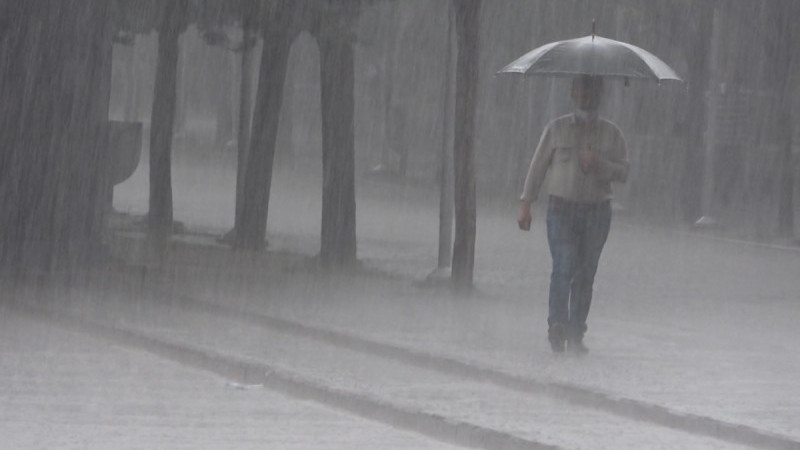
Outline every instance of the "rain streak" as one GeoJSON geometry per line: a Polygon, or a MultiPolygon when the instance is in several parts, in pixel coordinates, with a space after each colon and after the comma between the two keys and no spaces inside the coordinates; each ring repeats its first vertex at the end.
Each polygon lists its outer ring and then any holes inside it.
{"type": "Polygon", "coordinates": [[[0,449],[214,448],[367,449],[800,449],[800,359],[797,320],[800,315],[800,129],[800,2],[787,0],[0,0],[0,413],[0,449]]]}

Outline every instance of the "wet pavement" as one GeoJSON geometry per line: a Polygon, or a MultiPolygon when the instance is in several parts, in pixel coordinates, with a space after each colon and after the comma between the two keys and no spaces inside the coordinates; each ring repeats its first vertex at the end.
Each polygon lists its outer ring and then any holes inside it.
{"type": "Polygon", "coordinates": [[[261,449],[265,448],[290,449],[417,448],[422,449],[451,448],[441,442],[324,406],[316,402],[299,400],[260,386],[234,383],[222,377],[179,364],[159,357],[58,326],[39,315],[4,311],[0,323],[0,394],[3,406],[0,416],[1,449],[261,449]]]}
{"type": "MultiPolygon", "coordinates": [[[[443,414],[536,442],[567,448],[614,448],[598,442],[592,434],[632,435],[629,448],[667,440],[659,432],[678,428],[681,448],[740,448],[743,442],[766,448],[800,448],[800,355],[795,349],[798,338],[800,252],[793,248],[721,239],[680,230],[642,226],[618,213],[598,274],[587,342],[592,352],[584,358],[552,356],[546,338],[546,296],[550,265],[540,210],[530,234],[516,230],[514,203],[484,205],[479,211],[474,293],[466,296],[424,279],[436,266],[437,205],[433,187],[363,180],[359,196],[359,256],[363,269],[330,276],[308,261],[318,247],[319,206],[314,187],[279,178],[272,191],[268,254],[236,256],[214,241],[227,227],[223,196],[200,196],[207,204],[176,207],[176,217],[201,234],[180,237],[171,261],[156,264],[135,230],[116,235],[114,244],[138,269],[92,282],[93,290],[23,289],[18,299],[35,308],[3,312],[0,394],[5,405],[0,433],[16,448],[256,448],[355,448],[445,448],[434,432],[426,436],[285,395],[268,388],[247,389],[249,381],[214,374],[120,343],[92,337],[85,327],[50,317],[52,311],[67,312],[71,317],[249,361],[257,360],[278,371],[306,364],[298,355],[320,354],[304,373],[311,383],[382,397],[382,405],[403,392],[403,412],[416,408],[438,417],[443,414]],[[543,423],[534,407],[491,392],[471,397],[482,389],[494,389],[505,380],[522,380],[523,384],[575,395],[603,413],[624,404],[643,416],[640,425],[620,428],[601,423],[584,434],[558,423],[543,428],[525,423],[543,423]],[[350,362],[338,373],[336,359],[325,364],[325,339],[375,343],[376,353],[405,354],[406,362],[396,367],[350,362]],[[303,344],[265,334],[257,319],[283,321],[319,337],[303,344]],[[432,358],[433,372],[462,370],[463,380],[447,389],[425,368],[407,369],[432,358]],[[736,439],[708,438],[715,429],[736,439]],[[405,377],[384,380],[382,376],[412,371],[405,377]],[[470,385],[482,376],[491,382],[470,385]]],[[[140,208],[135,184],[118,201],[131,213],[140,208]]],[[[569,413],[571,407],[543,402],[545,412],[569,413]]]]}

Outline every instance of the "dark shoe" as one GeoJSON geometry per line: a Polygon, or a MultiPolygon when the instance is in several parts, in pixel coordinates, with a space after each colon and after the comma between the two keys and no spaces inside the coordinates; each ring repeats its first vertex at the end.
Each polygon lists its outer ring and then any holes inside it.
{"type": "Polygon", "coordinates": [[[551,346],[551,350],[555,353],[562,353],[565,351],[566,335],[566,330],[564,324],[557,323],[550,326],[548,332],[548,339],[551,346]]]}
{"type": "Polygon", "coordinates": [[[588,354],[589,350],[584,344],[582,338],[580,339],[576,338],[572,338],[567,341],[567,348],[569,352],[579,356],[588,354]]]}

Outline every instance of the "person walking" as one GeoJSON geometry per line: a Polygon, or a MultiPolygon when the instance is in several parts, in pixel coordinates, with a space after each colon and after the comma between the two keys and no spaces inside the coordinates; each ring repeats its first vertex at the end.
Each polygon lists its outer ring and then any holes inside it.
{"type": "Polygon", "coordinates": [[[555,119],[546,126],[533,157],[525,180],[518,219],[519,228],[529,232],[532,219],[531,206],[544,190],[548,196],[546,223],[548,242],[552,259],[552,270],[549,291],[548,338],[553,352],[562,354],[565,350],[583,355],[589,351],[582,340],[587,330],[587,320],[592,298],[593,285],[600,257],[610,230],[612,193],[611,182],[625,183],[629,169],[625,139],[618,127],[610,121],[597,116],[602,93],[602,78],[584,75],[572,79],[571,95],[576,107],[575,112],[555,119]]]}

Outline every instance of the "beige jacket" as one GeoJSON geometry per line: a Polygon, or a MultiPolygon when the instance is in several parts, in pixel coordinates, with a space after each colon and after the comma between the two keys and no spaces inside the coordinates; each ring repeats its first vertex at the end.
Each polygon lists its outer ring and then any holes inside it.
{"type": "Polygon", "coordinates": [[[617,125],[601,117],[589,125],[576,120],[575,114],[568,114],[552,121],[546,126],[531,162],[521,197],[522,201],[532,203],[538,198],[543,186],[546,193],[576,202],[594,203],[610,199],[612,195],[610,182],[626,182],[629,167],[625,140],[617,125]],[[585,174],[580,166],[581,153],[585,148],[593,152],[597,162],[594,169],[585,174]]]}

